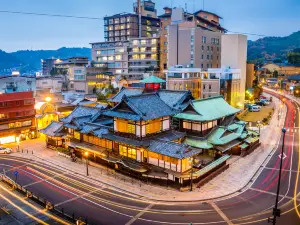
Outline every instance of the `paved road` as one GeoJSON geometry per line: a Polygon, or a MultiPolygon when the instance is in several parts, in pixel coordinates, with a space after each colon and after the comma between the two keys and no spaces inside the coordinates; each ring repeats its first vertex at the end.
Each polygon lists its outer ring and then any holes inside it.
{"type": "MultiPolygon", "coordinates": [[[[35,194],[44,198],[53,203],[55,207],[62,208],[69,214],[74,214],[88,220],[89,224],[121,225],[140,224],[144,225],[157,224],[206,224],[267,224],[267,218],[272,216],[272,210],[274,206],[277,183],[278,179],[279,157],[281,146],[280,144],[265,167],[261,168],[261,173],[252,183],[249,189],[241,192],[232,197],[211,202],[176,203],[166,202],[153,202],[113,190],[105,185],[88,181],[83,176],[70,174],[69,172],[26,159],[7,156],[0,156],[0,170],[5,169],[7,175],[13,178],[13,173],[17,168],[19,172],[18,183],[30,190],[35,194]]],[[[283,169],[279,202],[282,215],[276,222],[280,225],[300,225],[300,219],[295,209],[300,210],[300,196],[294,202],[295,184],[299,173],[298,169],[299,161],[299,106],[292,102],[286,100],[287,114],[285,122],[287,129],[285,141],[285,157],[283,163],[283,169]]],[[[300,191],[298,184],[296,194],[300,191]]]]}

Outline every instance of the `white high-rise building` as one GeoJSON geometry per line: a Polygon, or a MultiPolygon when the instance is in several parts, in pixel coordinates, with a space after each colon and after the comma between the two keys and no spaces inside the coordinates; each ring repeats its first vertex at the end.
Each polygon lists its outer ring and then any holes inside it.
{"type": "Polygon", "coordinates": [[[241,70],[240,87],[239,99],[240,99],[236,107],[242,108],[244,107],[245,97],[246,75],[247,52],[247,36],[239,34],[223,34],[221,40],[221,66],[224,67],[238,68],[241,70]]]}

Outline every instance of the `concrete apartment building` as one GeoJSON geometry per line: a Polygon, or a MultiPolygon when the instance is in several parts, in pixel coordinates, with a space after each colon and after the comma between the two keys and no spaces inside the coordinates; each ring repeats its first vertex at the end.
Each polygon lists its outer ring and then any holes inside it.
{"type": "Polygon", "coordinates": [[[66,83],[64,89],[70,91],[78,93],[87,93],[87,89],[86,74],[86,68],[89,62],[87,57],[74,57],[67,59],[55,64],[55,68],[58,70],[58,74],[65,74],[66,76],[66,83]]]}
{"type": "Polygon", "coordinates": [[[37,92],[41,90],[46,91],[44,90],[48,90],[49,93],[61,93],[63,88],[63,85],[65,81],[65,77],[61,75],[56,75],[58,76],[44,76],[36,78],[36,88],[37,92]]]}
{"type": "MultiPolygon", "coordinates": [[[[183,22],[185,21],[194,22],[194,26],[200,29],[215,32],[224,33],[227,31],[220,24],[221,17],[213,13],[202,10],[198,11],[194,13],[181,12],[184,10],[180,9],[172,9],[166,6],[164,9],[165,10],[164,14],[160,15],[159,18],[161,18],[161,25],[160,48],[160,67],[163,71],[163,69],[167,69],[168,41],[168,26],[172,24],[183,22]],[[173,10],[177,13],[179,12],[179,15],[183,13],[183,17],[176,19],[172,19],[172,14],[174,18],[173,10]]],[[[202,64],[205,66],[205,63],[202,64]]]]}
{"type": "Polygon", "coordinates": [[[61,62],[61,60],[59,59],[51,58],[49,59],[43,59],[41,60],[42,68],[42,74],[43,76],[50,75],[51,70],[55,67],[55,64],[61,62]]]}
{"type": "Polygon", "coordinates": [[[192,94],[195,99],[199,99],[212,97],[217,96],[221,94],[227,102],[233,106],[240,104],[239,102],[240,82],[240,75],[241,71],[239,69],[221,68],[214,69],[209,67],[208,71],[204,71],[200,68],[182,68],[182,66],[178,67],[172,67],[168,70],[163,71],[166,73],[167,89],[170,90],[189,90],[192,94]]]}
{"type": "Polygon", "coordinates": [[[36,90],[36,78],[34,77],[25,76],[15,75],[12,75],[8,76],[0,76],[0,92],[1,94],[4,93],[21,92],[34,91],[36,90]]]}
{"type": "Polygon", "coordinates": [[[222,35],[221,44],[222,48],[221,53],[221,66],[224,67],[238,68],[241,70],[240,81],[240,92],[238,93],[239,97],[239,104],[234,107],[236,107],[243,108],[244,106],[245,99],[246,77],[247,52],[247,36],[239,34],[225,34],[227,35],[222,35]]]}
{"type": "Polygon", "coordinates": [[[167,65],[168,67],[172,66],[181,65],[207,70],[209,68],[219,68],[221,65],[221,40],[222,32],[214,32],[201,28],[197,26],[197,21],[185,21],[185,17],[183,9],[177,8],[173,9],[171,19],[173,21],[168,27],[168,31],[167,40],[168,48],[167,50],[168,54],[167,65]],[[183,21],[178,23],[175,21],[183,21]]]}
{"type": "Polygon", "coordinates": [[[143,37],[151,37],[155,34],[158,34],[160,29],[160,20],[157,16],[155,7],[155,3],[150,0],[144,0],[142,1],[138,0],[133,6],[134,13],[124,13],[118,14],[111,16],[104,17],[104,36],[106,42],[123,41],[129,40],[130,38],[143,37]]]}

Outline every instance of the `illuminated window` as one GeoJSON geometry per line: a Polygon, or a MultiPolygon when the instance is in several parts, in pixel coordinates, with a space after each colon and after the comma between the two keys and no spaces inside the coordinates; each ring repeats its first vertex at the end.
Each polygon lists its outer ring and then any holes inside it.
{"type": "Polygon", "coordinates": [[[157,43],[157,39],[152,39],[151,44],[156,44],[157,43]]]}
{"type": "Polygon", "coordinates": [[[138,45],[139,43],[139,41],[138,40],[134,40],[133,43],[133,45],[138,45]]]}
{"type": "Polygon", "coordinates": [[[117,60],[121,60],[121,55],[116,55],[115,58],[117,60]]]}
{"type": "Polygon", "coordinates": [[[117,69],[116,72],[118,74],[122,73],[122,70],[121,69],[117,69]]]}
{"type": "Polygon", "coordinates": [[[120,27],[121,29],[125,29],[125,25],[121,25],[120,27]]]}
{"type": "Polygon", "coordinates": [[[100,55],[101,53],[100,49],[99,51],[98,49],[96,52],[97,55],[100,55]]]}
{"type": "Polygon", "coordinates": [[[136,133],[136,129],[135,124],[129,123],[128,124],[128,133],[136,134],[134,133],[136,133]]]}
{"type": "Polygon", "coordinates": [[[152,54],[151,57],[151,59],[155,59],[156,60],[157,59],[157,55],[156,54],[152,54]]]}
{"type": "Polygon", "coordinates": [[[113,57],[114,56],[109,56],[108,59],[110,61],[114,60],[113,57]]]}
{"type": "Polygon", "coordinates": [[[146,48],[144,47],[143,47],[139,50],[142,52],[146,52],[146,48]]]}
{"type": "Polygon", "coordinates": [[[107,61],[107,57],[102,57],[102,61],[107,61]]]}
{"type": "Polygon", "coordinates": [[[141,54],[140,59],[145,59],[146,57],[146,55],[145,54],[141,54]]]}
{"type": "Polygon", "coordinates": [[[139,52],[139,48],[133,48],[133,52],[139,52]]]}
{"type": "Polygon", "coordinates": [[[152,47],[151,50],[151,52],[157,52],[157,48],[156,47],[152,47]]]}
{"type": "Polygon", "coordinates": [[[78,132],[74,132],[74,138],[78,140],[80,140],[80,133],[78,132]]]}
{"type": "Polygon", "coordinates": [[[139,59],[139,55],[138,54],[134,54],[136,55],[133,55],[133,59],[139,59]]]}
{"type": "Polygon", "coordinates": [[[15,127],[22,127],[22,123],[20,122],[16,122],[15,125],[15,127]]]}
{"type": "Polygon", "coordinates": [[[9,123],[9,128],[15,128],[15,123],[9,123]]]}
{"type": "Polygon", "coordinates": [[[187,83],[185,89],[188,90],[188,85],[187,83]]]}
{"type": "Polygon", "coordinates": [[[6,118],[6,114],[0,114],[0,120],[2,118],[6,118]]]}
{"type": "Polygon", "coordinates": [[[141,44],[144,45],[146,44],[146,40],[141,40],[141,44]]]}

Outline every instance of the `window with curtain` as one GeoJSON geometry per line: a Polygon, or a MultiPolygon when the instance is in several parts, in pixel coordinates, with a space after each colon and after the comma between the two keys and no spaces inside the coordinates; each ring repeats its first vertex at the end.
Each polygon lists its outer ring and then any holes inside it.
{"type": "Polygon", "coordinates": [[[183,128],[186,129],[191,129],[191,122],[183,121],[183,128]]]}

